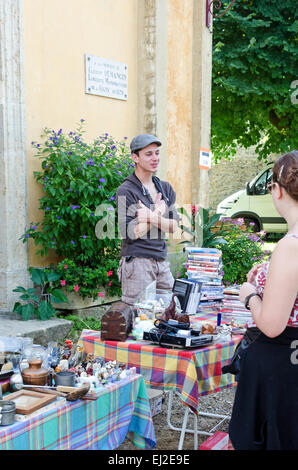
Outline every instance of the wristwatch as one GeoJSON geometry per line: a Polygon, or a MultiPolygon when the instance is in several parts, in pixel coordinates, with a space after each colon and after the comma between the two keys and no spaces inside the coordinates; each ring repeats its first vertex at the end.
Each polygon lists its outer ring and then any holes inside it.
{"type": "Polygon", "coordinates": [[[246,309],[250,310],[249,303],[250,299],[254,296],[258,296],[262,301],[262,296],[258,293],[256,292],[254,292],[252,293],[247,296],[246,296],[244,304],[246,309]]]}

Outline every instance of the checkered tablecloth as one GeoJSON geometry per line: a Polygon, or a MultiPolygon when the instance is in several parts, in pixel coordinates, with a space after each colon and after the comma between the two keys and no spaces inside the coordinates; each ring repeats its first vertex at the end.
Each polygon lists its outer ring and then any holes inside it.
{"type": "Polygon", "coordinates": [[[78,400],[74,402],[67,402],[57,409],[43,413],[38,416],[22,422],[16,422],[10,426],[0,427],[0,450],[110,450],[115,449],[128,437],[138,447],[144,449],[151,449],[155,447],[156,442],[148,398],[143,378],[138,374],[112,384],[99,391],[97,400],[78,400]]]}
{"type": "Polygon", "coordinates": [[[234,375],[228,374],[221,375],[221,367],[228,364],[241,337],[235,337],[231,340],[221,343],[216,343],[195,349],[186,350],[166,348],[155,346],[143,341],[128,340],[124,342],[110,341],[100,341],[100,332],[88,330],[83,330],[80,341],[86,352],[103,358],[107,361],[112,360],[126,364],[130,367],[136,367],[137,372],[142,375],[146,384],[151,387],[156,389],[171,390],[179,392],[183,403],[189,406],[196,412],[198,411],[199,396],[209,394],[231,386],[235,385],[234,375]]]}

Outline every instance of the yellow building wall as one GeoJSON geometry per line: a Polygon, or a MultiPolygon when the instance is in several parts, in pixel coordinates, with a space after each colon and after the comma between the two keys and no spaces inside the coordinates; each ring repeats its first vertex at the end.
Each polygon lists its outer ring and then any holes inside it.
{"type": "MultiPolygon", "coordinates": [[[[40,160],[34,157],[34,150],[31,145],[32,141],[39,142],[42,131],[46,127],[57,130],[72,131],[81,119],[86,119],[86,139],[91,141],[98,136],[106,132],[120,140],[128,136],[128,141],[138,132],[137,125],[137,0],[24,0],[24,47],[25,81],[26,133],[28,206],[28,223],[41,221],[44,213],[39,210],[39,200],[42,195],[42,190],[33,177],[33,171],[40,170],[40,160]],[[85,94],[85,53],[128,64],[128,100],[126,101],[85,94]]],[[[29,266],[45,265],[56,259],[54,252],[46,258],[35,255],[37,248],[32,242],[29,246],[29,266]]]]}

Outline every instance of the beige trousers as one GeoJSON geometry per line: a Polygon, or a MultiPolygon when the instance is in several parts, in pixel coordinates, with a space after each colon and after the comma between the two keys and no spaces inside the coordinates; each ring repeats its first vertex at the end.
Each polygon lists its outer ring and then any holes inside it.
{"type": "Polygon", "coordinates": [[[122,256],[117,273],[122,287],[122,301],[128,304],[133,305],[139,294],[151,283],[156,280],[157,283],[156,288],[162,291],[171,291],[174,283],[174,279],[169,268],[169,262],[165,260],[163,261],[158,261],[152,258],[134,258],[129,262],[126,261],[125,257],[122,256]]]}

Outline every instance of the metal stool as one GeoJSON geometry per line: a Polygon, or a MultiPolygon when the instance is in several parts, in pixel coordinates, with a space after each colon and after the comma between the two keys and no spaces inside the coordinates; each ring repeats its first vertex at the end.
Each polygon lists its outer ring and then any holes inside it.
{"type": "MultiPolygon", "coordinates": [[[[170,428],[175,431],[180,431],[180,437],[179,441],[178,450],[182,450],[183,445],[186,431],[188,433],[194,434],[194,450],[198,450],[198,434],[209,436],[213,435],[216,429],[226,420],[230,418],[230,415],[222,415],[210,413],[200,412],[196,415],[189,406],[185,405],[185,411],[181,428],[173,426],[171,422],[171,417],[173,402],[174,392],[170,390],[169,395],[167,413],[167,423],[170,428]],[[213,418],[220,419],[220,422],[213,427],[208,431],[202,431],[198,429],[198,415],[201,416],[213,418]],[[194,422],[193,429],[187,429],[187,423],[190,412],[193,416],[194,422]]],[[[176,391],[176,395],[180,398],[180,394],[176,391]]]]}

